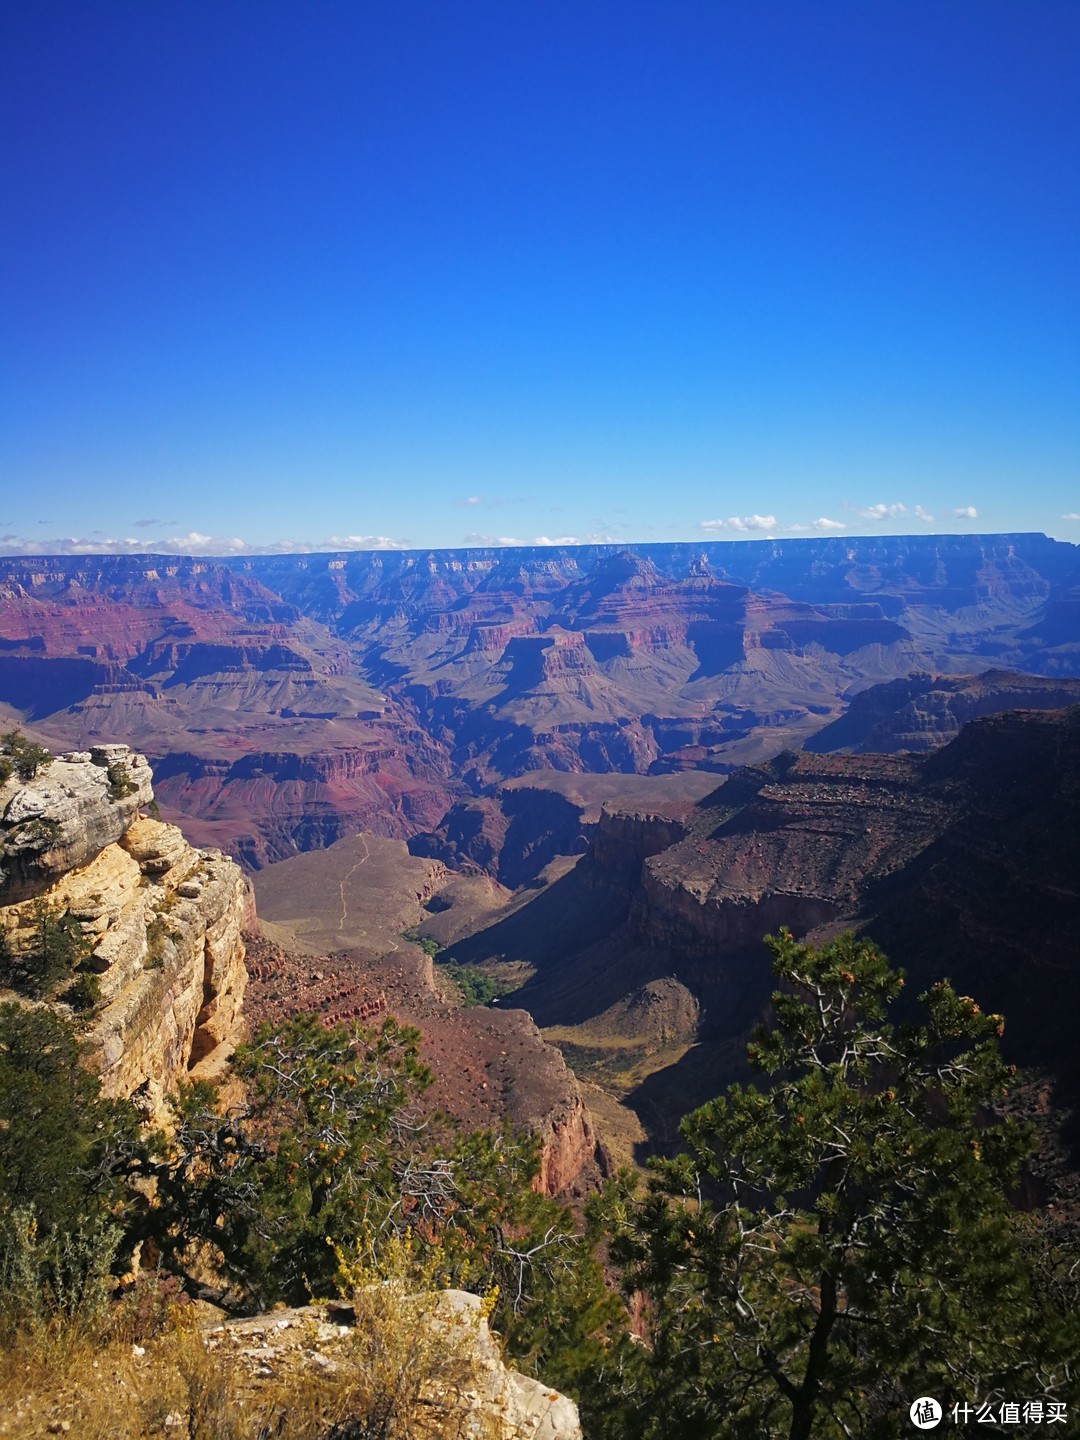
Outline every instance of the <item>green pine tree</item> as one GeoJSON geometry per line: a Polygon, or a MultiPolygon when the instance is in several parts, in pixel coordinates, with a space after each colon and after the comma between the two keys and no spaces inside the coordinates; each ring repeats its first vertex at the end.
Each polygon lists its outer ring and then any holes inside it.
{"type": "Polygon", "coordinates": [[[246,1083],[246,1099],[222,1114],[210,1086],[192,1085],[177,1105],[177,1124],[158,1174],[158,1206],[152,1217],[166,1262],[183,1271],[189,1257],[207,1244],[248,1307],[261,1308],[280,1300],[296,1304],[335,1293],[340,1273],[379,1267],[388,1248],[404,1240],[421,1276],[492,1297],[492,1322],[522,1364],[568,1386],[600,1357],[600,1334],[621,1317],[621,1307],[606,1288],[589,1239],[580,1234],[569,1212],[532,1189],[539,1161],[535,1142],[507,1131],[462,1133],[418,1104],[432,1077],[418,1059],[419,1033],[388,1018],[378,1031],[322,1025],[316,1016],[299,1016],[278,1027],[264,1027],[236,1054],[235,1071],[246,1083]]]}
{"type": "Polygon", "coordinates": [[[129,1230],[136,1199],[126,1187],[126,1177],[142,1167],[143,1152],[137,1113],[128,1102],[101,1097],[99,1080],[82,1065],[79,1040],[71,1025],[47,1008],[7,1003],[0,1005],[0,1319],[22,1321],[28,1313],[43,1314],[82,1294],[87,1283],[100,1284],[124,1231],[129,1230]]]}
{"type": "MultiPolygon", "coordinates": [[[[54,995],[58,987],[79,970],[88,974],[92,945],[76,918],[39,900],[31,908],[29,925],[16,945],[13,939],[0,934],[0,983],[35,998],[54,995]]],[[[88,996],[90,987],[80,987],[88,996]]]]}
{"type": "Polygon", "coordinates": [[[956,1401],[1066,1396],[1080,1353],[1076,1320],[1040,1286],[1018,1240],[1006,1193],[1031,1142],[1026,1130],[993,1114],[1012,1078],[997,1049],[1004,1022],[942,982],[922,996],[919,1023],[896,1025],[886,1018],[904,983],[871,943],[848,934],[816,951],[783,934],[768,941],[782,988],[773,995],[774,1026],[757,1031],[748,1052],[754,1065],[775,1079],[767,1089],[737,1086],[684,1119],[685,1154],[657,1165],[644,1199],[626,1182],[609,1190],[603,1205],[626,1290],[644,1296],[649,1344],[622,1356],[610,1386],[628,1395],[610,1424],[610,1434],[665,1437],[677,1412],[681,1440],[900,1436],[910,1433],[907,1406],[919,1395],[935,1396],[947,1407],[956,1401]]]}

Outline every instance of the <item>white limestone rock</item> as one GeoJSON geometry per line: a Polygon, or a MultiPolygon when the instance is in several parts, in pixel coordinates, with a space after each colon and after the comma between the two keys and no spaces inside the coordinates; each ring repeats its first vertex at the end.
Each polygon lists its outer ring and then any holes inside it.
{"type": "Polygon", "coordinates": [[[153,801],[151,769],[145,759],[124,745],[108,745],[54,759],[29,781],[13,776],[0,789],[0,905],[13,904],[41,894],[62,875],[86,865],[123,835],[142,808],[153,801]]]}

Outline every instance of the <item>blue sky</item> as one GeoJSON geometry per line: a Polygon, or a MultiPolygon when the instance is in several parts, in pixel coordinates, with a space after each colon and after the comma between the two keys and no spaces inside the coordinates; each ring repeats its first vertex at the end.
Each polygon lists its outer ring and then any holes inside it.
{"type": "Polygon", "coordinates": [[[2,150],[0,549],[255,549],[578,539],[659,540],[877,531],[1037,530],[1080,541],[1080,5],[1046,0],[664,0],[323,0],[5,1],[0,59],[2,150]]]}

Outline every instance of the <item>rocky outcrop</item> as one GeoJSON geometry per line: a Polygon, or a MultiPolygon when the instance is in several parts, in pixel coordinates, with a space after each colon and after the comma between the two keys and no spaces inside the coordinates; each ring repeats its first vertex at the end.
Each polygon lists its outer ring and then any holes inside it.
{"type": "Polygon", "coordinates": [[[684,840],[644,863],[639,921],[643,934],[686,955],[721,954],[757,944],[761,936],[785,925],[800,935],[854,909],[862,887],[871,879],[902,864],[932,840],[949,821],[949,794],[920,786],[918,766],[904,757],[788,755],[764,766],[741,772],[696,811],[684,840]]]}
{"type": "Polygon", "coordinates": [[[184,1077],[216,1075],[240,1036],[246,975],[241,927],[247,899],[246,885],[240,870],[218,851],[193,849],[176,828],[144,815],[137,807],[152,800],[149,765],[123,746],[108,746],[90,755],[57,759],[30,782],[10,781],[0,796],[8,797],[4,817],[31,812],[48,836],[5,885],[0,915],[5,950],[14,972],[35,943],[42,910],[77,921],[89,955],[83,966],[97,977],[98,998],[91,1013],[84,1017],[89,1062],[100,1071],[106,1095],[138,1098],[148,1118],[164,1118],[164,1098],[184,1077]],[[109,795],[121,766],[131,790],[109,795]]]}
{"type": "Polygon", "coordinates": [[[924,752],[952,741],[968,721],[1012,709],[1052,710],[1080,702],[1080,679],[1059,679],[992,669],[977,675],[933,675],[923,672],[869,687],[853,698],[845,714],[808,739],[803,747],[814,753],[847,752],[888,754],[900,751],[924,752]]]}
{"type": "Polygon", "coordinates": [[[125,745],[99,745],[87,752],[62,754],[40,768],[33,778],[21,781],[16,775],[0,788],[0,906],[39,896],[63,874],[84,865],[121,837],[137,813],[153,799],[148,762],[125,745]]]}
{"type": "Polygon", "coordinates": [[[1054,711],[1012,711],[973,721],[949,744],[926,756],[792,755],[733,776],[687,818],[687,838],[646,861],[629,919],[636,937],[676,960],[676,972],[703,998],[718,1022],[740,984],[766,980],[761,937],[783,926],[817,941],[850,926],[868,932],[921,985],[946,975],[1010,1021],[1006,1042],[1019,1062],[1074,1066],[1073,1016],[1080,999],[1080,969],[1067,942],[1080,918],[1076,862],[1080,845],[1080,706],[1054,711]]]}
{"type": "Polygon", "coordinates": [[[564,1104],[548,1111],[534,1130],[540,1142],[540,1166],[533,1185],[536,1190],[548,1196],[561,1196],[569,1194],[580,1184],[582,1175],[597,1157],[597,1139],[590,1114],[580,1093],[572,1093],[564,1104]]]}
{"type": "Polygon", "coordinates": [[[630,889],[637,886],[645,860],[669,848],[683,838],[686,832],[682,818],[678,815],[659,811],[629,810],[604,805],[592,839],[590,854],[592,872],[603,875],[603,883],[630,889]]]}
{"type": "MultiPolygon", "coordinates": [[[[405,1402],[408,1385],[416,1383],[415,1411],[408,1433],[430,1437],[478,1434],[494,1440],[581,1440],[582,1432],[575,1402],[544,1384],[507,1366],[487,1323],[482,1300],[466,1291],[450,1290],[417,1297],[391,1291],[386,1297],[368,1295],[367,1304],[382,1322],[396,1325],[402,1352],[410,1355],[410,1368],[395,1376],[405,1402]],[[431,1370],[427,1380],[417,1375],[417,1366],[431,1370]]],[[[348,1379],[350,1369],[366,1356],[365,1339],[349,1305],[313,1304],[206,1327],[202,1343],[227,1366],[238,1365],[247,1370],[253,1395],[258,1396],[260,1384],[282,1386],[303,1376],[309,1386],[314,1376],[348,1379]]],[[[334,1430],[353,1432],[347,1421],[334,1430]]]]}

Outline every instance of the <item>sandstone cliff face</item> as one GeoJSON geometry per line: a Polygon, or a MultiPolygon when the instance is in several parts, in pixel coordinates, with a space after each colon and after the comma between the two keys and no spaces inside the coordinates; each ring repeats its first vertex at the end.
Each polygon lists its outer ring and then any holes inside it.
{"type": "Polygon", "coordinates": [[[148,762],[124,745],[101,745],[88,752],[61,755],[27,782],[14,777],[0,788],[0,905],[6,905],[39,895],[66,872],[81,867],[121,837],[141,807],[153,800],[148,762]]]}
{"type": "Polygon", "coordinates": [[[35,921],[42,904],[55,914],[73,917],[91,944],[89,966],[99,978],[100,1001],[85,1030],[91,1062],[100,1070],[106,1095],[138,1098],[148,1117],[164,1117],[164,1097],[185,1077],[215,1074],[231,1054],[239,1035],[246,975],[241,931],[247,889],[240,869],[218,852],[194,850],[176,828],[143,816],[137,807],[152,800],[149,765],[122,745],[56,760],[30,782],[10,781],[1,792],[7,876],[0,888],[0,922],[7,951],[16,961],[33,941],[35,921]],[[109,793],[109,769],[119,764],[134,788],[123,796],[109,793]],[[25,815],[38,825],[36,843],[28,843],[25,815]]]}

